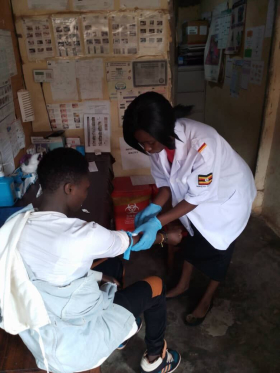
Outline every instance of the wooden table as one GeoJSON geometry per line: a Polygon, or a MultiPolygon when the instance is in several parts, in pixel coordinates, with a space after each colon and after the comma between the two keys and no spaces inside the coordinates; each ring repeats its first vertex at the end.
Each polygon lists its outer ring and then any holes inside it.
{"type": "MultiPolygon", "coordinates": [[[[109,153],[98,156],[91,154],[86,155],[89,161],[95,161],[99,172],[90,173],[90,179],[91,183],[87,199],[82,206],[90,212],[89,214],[80,211],[72,216],[88,221],[94,221],[103,226],[109,229],[114,228],[113,206],[111,196],[113,189],[112,181],[114,176],[112,166],[114,160],[109,153]]],[[[34,359],[32,355],[22,341],[19,336],[13,336],[0,329],[0,373],[6,372],[13,373],[23,373],[39,372],[34,359]]],[[[40,198],[36,199],[36,195],[38,190],[38,182],[30,187],[23,199],[17,202],[16,206],[23,207],[31,203],[37,208],[40,203],[40,198]]],[[[92,373],[100,371],[98,370],[87,371],[92,373]]]]}

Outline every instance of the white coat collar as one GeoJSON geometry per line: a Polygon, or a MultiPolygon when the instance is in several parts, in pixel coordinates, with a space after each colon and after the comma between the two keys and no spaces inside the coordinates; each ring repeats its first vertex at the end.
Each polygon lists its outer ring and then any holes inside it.
{"type": "Polygon", "coordinates": [[[170,170],[170,165],[168,160],[167,158],[167,154],[165,150],[161,151],[158,155],[158,160],[161,164],[164,171],[166,177],[168,178],[175,174],[181,166],[181,165],[180,161],[186,157],[186,138],[184,125],[178,121],[177,121],[175,125],[175,132],[178,137],[180,140],[175,139],[175,145],[176,149],[174,158],[171,169],[170,170]]]}

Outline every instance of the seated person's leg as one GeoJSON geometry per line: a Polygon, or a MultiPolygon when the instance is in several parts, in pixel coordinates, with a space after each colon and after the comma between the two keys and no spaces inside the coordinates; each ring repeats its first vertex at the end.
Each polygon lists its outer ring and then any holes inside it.
{"type": "Polygon", "coordinates": [[[165,287],[161,279],[158,277],[153,276],[137,282],[134,284],[120,291],[116,292],[114,302],[130,311],[137,318],[143,311],[146,324],[146,332],[145,341],[147,348],[147,352],[143,357],[141,362],[142,372],[150,371],[153,372],[153,367],[157,371],[169,365],[171,366],[165,372],[173,371],[180,363],[180,355],[174,351],[167,352],[164,337],[166,326],[166,308],[165,287]]]}
{"type": "Polygon", "coordinates": [[[104,261],[100,264],[98,265],[93,268],[94,271],[102,272],[103,275],[109,276],[114,278],[115,279],[122,285],[123,281],[124,271],[124,266],[122,261],[119,257],[115,257],[113,258],[109,258],[104,261]]]}

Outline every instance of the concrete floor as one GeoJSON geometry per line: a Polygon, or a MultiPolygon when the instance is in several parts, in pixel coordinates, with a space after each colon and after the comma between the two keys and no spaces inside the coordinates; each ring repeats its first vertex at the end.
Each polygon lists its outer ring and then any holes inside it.
{"type": "MultiPolygon", "coordinates": [[[[184,325],[183,318],[187,310],[191,311],[202,293],[207,283],[207,279],[200,273],[196,271],[192,283],[192,290],[190,295],[167,302],[168,322],[166,333],[166,339],[170,348],[176,349],[182,354],[182,362],[176,372],[212,373],[280,373],[280,238],[259,218],[251,218],[247,228],[238,239],[235,250],[225,283],[220,286],[216,295],[213,308],[201,326],[191,328],[184,325]]],[[[133,254],[131,259],[126,266],[126,273],[127,285],[148,275],[160,275],[169,285],[172,281],[166,274],[166,251],[159,247],[152,250],[133,254]]],[[[115,351],[102,366],[102,373],[131,373],[140,371],[139,364],[142,354],[145,350],[144,337],[144,328],[131,340],[124,351],[115,351]]],[[[180,253],[176,253],[177,262],[181,262],[180,253]]],[[[175,271],[175,276],[181,272],[179,267],[175,271]]]]}

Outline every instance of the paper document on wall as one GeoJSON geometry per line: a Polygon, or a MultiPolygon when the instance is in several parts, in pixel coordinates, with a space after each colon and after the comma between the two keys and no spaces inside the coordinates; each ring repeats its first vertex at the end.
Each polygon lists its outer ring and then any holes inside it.
{"type": "Polygon", "coordinates": [[[165,49],[165,28],[164,15],[160,13],[152,14],[150,15],[146,13],[141,13],[138,20],[139,24],[139,53],[147,55],[151,54],[154,55],[163,53],[165,49]]]}
{"type": "Polygon", "coordinates": [[[79,26],[79,17],[66,17],[68,18],[60,17],[53,17],[52,19],[54,32],[56,40],[56,44],[57,52],[59,57],[66,57],[82,55],[82,51],[80,35],[79,26]]]}
{"type": "Polygon", "coordinates": [[[7,30],[0,30],[0,48],[4,47],[5,48],[9,70],[10,77],[17,75],[17,69],[14,51],[12,39],[11,32],[7,30]]]}
{"type": "Polygon", "coordinates": [[[231,10],[226,10],[225,12],[221,13],[217,19],[215,19],[216,24],[215,22],[216,33],[218,33],[218,48],[221,49],[226,49],[227,45],[228,38],[230,30],[231,22],[231,10]]]}
{"type": "Polygon", "coordinates": [[[109,96],[112,99],[117,99],[117,92],[120,90],[130,90],[133,88],[132,81],[132,62],[123,61],[121,62],[110,62],[106,63],[106,73],[108,86],[109,96]]]}
{"type": "MultiPolygon", "coordinates": [[[[13,103],[13,95],[11,83],[10,77],[6,83],[7,84],[0,85],[0,112],[1,113],[3,107],[13,103]]],[[[2,115],[0,114],[0,119],[2,115]]]]}
{"type": "Polygon", "coordinates": [[[163,86],[158,87],[136,88],[135,89],[123,91],[118,91],[118,100],[119,122],[119,126],[121,126],[122,128],[124,116],[125,111],[133,100],[141,94],[150,91],[148,92],[153,91],[163,95],[166,99],[167,97],[167,87],[163,86]]]}
{"type": "Polygon", "coordinates": [[[226,60],[225,75],[224,84],[228,86],[230,86],[231,81],[232,71],[233,59],[232,59],[228,56],[226,56],[226,60]]]}
{"type": "Polygon", "coordinates": [[[251,61],[248,61],[244,60],[243,63],[242,70],[242,74],[241,78],[240,87],[241,88],[245,90],[249,89],[248,88],[249,83],[250,79],[251,67],[251,61]]]}
{"type": "Polygon", "coordinates": [[[241,81],[243,64],[243,60],[234,60],[233,62],[232,75],[230,89],[230,93],[232,97],[239,97],[240,85],[241,81]]]}
{"type": "Polygon", "coordinates": [[[89,99],[103,98],[103,77],[104,75],[103,60],[100,58],[89,60],[76,60],[76,76],[79,81],[79,85],[81,97],[82,100],[89,99]]]}
{"type": "Polygon", "coordinates": [[[74,60],[62,60],[60,61],[48,61],[47,64],[48,68],[53,70],[54,78],[50,84],[52,93],[53,101],[63,101],[78,100],[78,95],[76,77],[76,64],[74,60]]]}
{"type": "Polygon", "coordinates": [[[264,66],[264,61],[252,61],[251,63],[250,82],[252,84],[261,85],[263,80],[264,66]]]}
{"type": "Polygon", "coordinates": [[[110,117],[109,115],[97,114],[84,114],[84,124],[85,144],[86,152],[111,152],[110,139],[110,134],[111,130],[110,117]]]}
{"type": "Polygon", "coordinates": [[[10,81],[10,74],[8,60],[5,47],[4,45],[0,46],[0,85],[2,86],[6,84],[10,81]]]}
{"type": "Polygon", "coordinates": [[[7,126],[11,123],[10,122],[14,120],[14,116],[12,115],[3,120],[0,124],[0,163],[4,165],[3,166],[4,172],[6,176],[12,173],[13,172],[15,168],[13,152],[12,146],[10,142],[9,135],[7,130],[7,126]]]}
{"type": "Polygon", "coordinates": [[[152,175],[134,175],[136,176],[131,176],[130,178],[133,186],[147,185],[151,184],[155,184],[155,181],[152,175]]]}
{"type": "Polygon", "coordinates": [[[235,54],[239,52],[242,43],[245,24],[246,18],[246,6],[247,0],[233,0],[230,30],[227,45],[226,54],[235,54]]]}
{"type": "Polygon", "coordinates": [[[56,130],[67,129],[78,129],[83,128],[84,104],[76,102],[77,103],[68,103],[52,104],[48,104],[47,107],[48,112],[52,129],[56,130]]]}
{"type": "Polygon", "coordinates": [[[42,9],[45,10],[66,10],[68,7],[69,0],[28,0],[28,8],[36,10],[38,9],[38,10],[42,9]]]}
{"type": "Polygon", "coordinates": [[[109,30],[108,15],[86,15],[82,17],[84,41],[86,54],[91,55],[101,54],[102,55],[111,53],[110,52],[109,30]]]}
{"type": "Polygon", "coordinates": [[[83,11],[90,10],[113,10],[114,8],[114,0],[74,0],[73,5],[74,3],[74,10],[85,10],[83,11]]]}
{"type": "Polygon", "coordinates": [[[244,54],[244,59],[261,60],[262,56],[263,44],[265,27],[263,26],[259,26],[261,27],[257,27],[246,29],[245,39],[244,54]]]}
{"type": "Polygon", "coordinates": [[[215,17],[212,21],[209,31],[207,42],[205,47],[204,58],[204,64],[205,78],[207,81],[218,82],[220,73],[221,62],[222,56],[222,50],[218,48],[219,36],[219,30],[217,30],[217,25],[219,24],[218,17],[215,17]]]}
{"type": "Polygon", "coordinates": [[[18,140],[17,132],[15,124],[14,117],[12,118],[12,122],[7,125],[6,127],[9,138],[9,139],[12,149],[14,159],[18,154],[21,148],[18,140]]]}
{"type": "Polygon", "coordinates": [[[110,115],[110,101],[86,101],[82,104],[84,104],[84,113],[97,114],[103,114],[110,115]]]}
{"type": "Polygon", "coordinates": [[[271,37],[272,35],[274,19],[275,7],[275,0],[269,0],[268,6],[266,23],[265,32],[265,37],[271,37]]]}
{"type": "Polygon", "coordinates": [[[143,9],[157,9],[161,7],[161,3],[160,0],[140,0],[142,1],[136,0],[120,0],[120,4],[121,8],[126,9],[132,9],[136,8],[143,9]]]}
{"type": "Polygon", "coordinates": [[[213,17],[219,16],[221,13],[228,10],[228,2],[226,2],[228,1],[224,2],[218,5],[213,9],[212,16],[213,17]]]}
{"type": "Polygon", "coordinates": [[[19,119],[18,119],[14,121],[14,124],[17,136],[17,139],[20,149],[24,149],[26,145],[25,140],[25,135],[21,120],[19,119]]]}
{"type": "Polygon", "coordinates": [[[120,146],[121,153],[122,165],[123,170],[135,169],[150,168],[150,161],[149,156],[146,155],[132,148],[125,142],[124,138],[119,138],[120,146]]]}
{"type": "Polygon", "coordinates": [[[112,16],[112,24],[113,46],[113,53],[117,55],[134,55],[138,53],[137,33],[137,29],[136,16],[131,14],[121,14],[123,15],[112,16]]]}
{"type": "Polygon", "coordinates": [[[29,61],[33,61],[40,60],[50,57],[54,57],[54,46],[51,34],[50,26],[48,18],[33,19],[31,18],[27,18],[22,21],[25,37],[27,53],[29,61]]]}
{"type": "Polygon", "coordinates": [[[150,61],[133,61],[133,82],[135,87],[161,86],[167,85],[167,60],[152,60],[150,61]]]}

